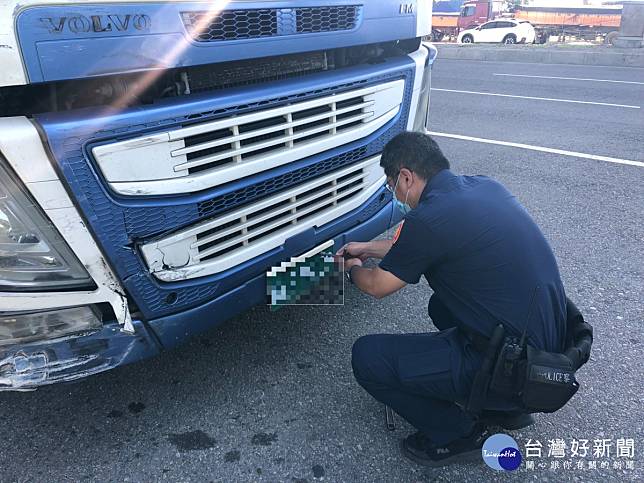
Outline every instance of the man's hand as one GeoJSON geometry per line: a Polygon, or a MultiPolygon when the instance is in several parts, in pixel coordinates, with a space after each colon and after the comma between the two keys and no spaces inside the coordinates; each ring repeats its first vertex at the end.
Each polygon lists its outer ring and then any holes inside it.
{"type": "Polygon", "coordinates": [[[350,258],[344,261],[344,268],[346,272],[350,271],[352,267],[357,266],[362,267],[363,265],[363,261],[358,258],[350,258]]]}
{"type": "Polygon", "coordinates": [[[391,248],[392,244],[392,240],[374,240],[376,241],[364,242],[351,242],[343,246],[336,254],[338,256],[342,256],[345,258],[358,258],[363,262],[370,258],[380,259],[384,258],[387,253],[391,248]]]}
{"type": "MultiPolygon", "coordinates": [[[[357,259],[361,262],[366,261],[369,257],[368,250],[369,252],[369,243],[363,242],[350,242],[339,249],[336,253],[337,256],[341,256],[348,260],[345,261],[345,270],[351,269],[348,265],[349,260],[353,259],[357,259]]],[[[360,267],[362,264],[360,262],[360,267]]]]}

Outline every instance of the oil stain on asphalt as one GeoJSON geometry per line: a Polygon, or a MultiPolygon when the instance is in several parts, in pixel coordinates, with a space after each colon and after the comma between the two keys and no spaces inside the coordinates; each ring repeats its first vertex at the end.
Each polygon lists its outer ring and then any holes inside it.
{"type": "Polygon", "coordinates": [[[240,460],[240,451],[236,450],[234,450],[225,454],[224,459],[225,462],[236,462],[240,460]]]}
{"type": "Polygon", "coordinates": [[[133,402],[128,405],[128,409],[131,413],[135,414],[139,413],[144,410],[146,406],[143,403],[139,402],[133,402]]]}
{"type": "Polygon", "coordinates": [[[315,478],[320,478],[324,476],[325,474],[324,468],[320,465],[314,465],[312,468],[313,474],[315,478]]]}
{"type": "Polygon", "coordinates": [[[179,451],[183,452],[187,451],[202,450],[212,448],[217,444],[216,440],[201,430],[194,431],[176,434],[169,434],[168,439],[179,451]]]}
{"type": "Polygon", "coordinates": [[[277,433],[257,433],[251,438],[251,443],[256,446],[270,446],[273,442],[277,441],[277,433]]]}

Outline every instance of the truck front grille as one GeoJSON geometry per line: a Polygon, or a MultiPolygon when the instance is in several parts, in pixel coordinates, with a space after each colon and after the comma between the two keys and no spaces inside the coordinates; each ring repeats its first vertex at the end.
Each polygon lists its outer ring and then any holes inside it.
{"type": "Polygon", "coordinates": [[[161,281],[169,281],[199,277],[221,272],[238,265],[282,245],[286,239],[294,234],[315,226],[320,226],[361,205],[381,187],[384,181],[384,174],[378,163],[380,156],[376,156],[310,181],[302,183],[273,195],[223,214],[171,235],[143,245],[141,250],[151,272],[161,281]]]}
{"type": "Polygon", "coordinates": [[[188,127],[93,147],[92,153],[109,184],[116,192],[126,195],[161,195],[194,192],[220,185],[282,165],[290,163],[369,136],[396,117],[403,101],[404,80],[388,82],[311,100],[193,125],[188,127]]]}
{"type": "Polygon", "coordinates": [[[352,30],[357,26],[361,7],[357,5],[342,5],[338,6],[305,7],[274,9],[248,9],[201,11],[188,11],[180,13],[186,30],[196,42],[214,42],[260,38],[311,33],[320,33],[352,30]]]}
{"type": "Polygon", "coordinates": [[[174,151],[173,156],[186,155],[186,162],[174,166],[175,171],[188,170],[189,174],[217,167],[247,162],[257,156],[294,147],[313,139],[329,136],[350,129],[373,115],[371,109],[375,103],[371,100],[366,100],[364,95],[359,95],[339,101],[329,99],[328,103],[312,107],[304,106],[299,110],[294,109],[286,114],[279,114],[274,116],[245,123],[238,123],[233,126],[211,131],[206,131],[184,138],[185,147],[174,151]]]}
{"type": "Polygon", "coordinates": [[[277,9],[257,9],[255,10],[227,10],[211,14],[207,12],[182,12],[182,17],[184,24],[194,39],[200,42],[209,42],[267,37],[276,36],[278,32],[277,27],[277,9]]]}
{"type": "Polygon", "coordinates": [[[305,8],[296,9],[297,33],[310,33],[327,32],[349,30],[353,29],[356,25],[358,13],[358,7],[354,5],[350,6],[336,6],[305,8]]]}

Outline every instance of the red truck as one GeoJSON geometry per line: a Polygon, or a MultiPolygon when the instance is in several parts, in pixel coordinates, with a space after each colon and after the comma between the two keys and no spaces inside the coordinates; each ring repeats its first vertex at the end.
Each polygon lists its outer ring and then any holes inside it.
{"type": "Polygon", "coordinates": [[[536,43],[545,43],[550,36],[573,36],[580,39],[589,40],[595,40],[599,39],[610,44],[618,34],[620,26],[622,8],[618,6],[593,8],[587,7],[535,7],[517,6],[511,11],[504,11],[505,2],[482,0],[464,1],[459,12],[450,13],[444,12],[435,12],[432,17],[432,40],[439,41],[448,36],[455,36],[462,30],[476,26],[499,17],[510,18],[528,21],[534,26],[536,33],[536,43]]]}

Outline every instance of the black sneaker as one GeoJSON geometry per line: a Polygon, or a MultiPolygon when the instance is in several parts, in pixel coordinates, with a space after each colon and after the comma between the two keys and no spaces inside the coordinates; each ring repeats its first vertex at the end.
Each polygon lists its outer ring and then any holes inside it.
{"type": "Polygon", "coordinates": [[[410,435],[402,441],[407,446],[415,451],[424,451],[425,449],[434,445],[430,438],[425,435],[421,431],[417,431],[417,432],[410,435]]]}
{"type": "Polygon", "coordinates": [[[451,464],[478,461],[482,462],[482,445],[489,435],[487,430],[477,425],[470,436],[452,442],[446,445],[436,445],[427,437],[419,432],[412,435],[401,441],[401,449],[404,456],[419,464],[432,467],[437,467],[446,466],[451,464]]]}
{"type": "Polygon", "coordinates": [[[534,424],[535,420],[531,414],[527,413],[514,412],[492,411],[483,411],[481,421],[485,426],[498,426],[506,430],[517,430],[525,428],[534,424]]]}

